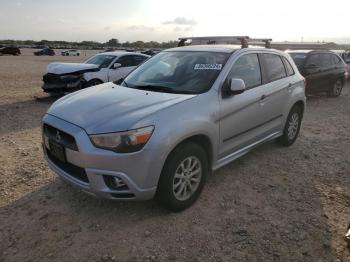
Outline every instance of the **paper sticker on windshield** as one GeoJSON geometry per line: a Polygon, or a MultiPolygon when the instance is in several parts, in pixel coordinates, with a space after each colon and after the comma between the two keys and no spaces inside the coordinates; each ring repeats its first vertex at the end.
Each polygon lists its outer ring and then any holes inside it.
{"type": "Polygon", "coordinates": [[[222,64],[195,64],[194,69],[195,70],[221,70],[222,68],[222,64]]]}

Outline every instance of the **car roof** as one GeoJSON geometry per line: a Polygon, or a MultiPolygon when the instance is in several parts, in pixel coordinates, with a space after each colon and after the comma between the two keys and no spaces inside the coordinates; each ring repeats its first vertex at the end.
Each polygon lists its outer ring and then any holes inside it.
{"type": "Polygon", "coordinates": [[[273,53],[284,56],[285,54],[284,52],[271,48],[267,48],[260,46],[250,45],[246,48],[242,48],[241,45],[190,45],[188,46],[178,47],[165,50],[166,51],[187,51],[212,52],[231,53],[231,54],[238,50],[261,51],[265,51],[271,53],[273,53]]]}
{"type": "Polygon", "coordinates": [[[316,49],[314,50],[288,50],[285,52],[290,53],[300,53],[307,54],[312,52],[325,53],[335,53],[330,50],[320,50],[316,49]]]}
{"type": "Polygon", "coordinates": [[[99,55],[112,55],[116,56],[127,55],[138,55],[145,56],[149,57],[147,55],[140,53],[133,52],[121,51],[115,51],[111,52],[103,52],[96,54],[99,55]]]}
{"type": "Polygon", "coordinates": [[[232,53],[239,49],[241,49],[241,47],[237,45],[188,45],[190,46],[185,46],[168,49],[165,51],[193,51],[212,52],[232,53]]]}

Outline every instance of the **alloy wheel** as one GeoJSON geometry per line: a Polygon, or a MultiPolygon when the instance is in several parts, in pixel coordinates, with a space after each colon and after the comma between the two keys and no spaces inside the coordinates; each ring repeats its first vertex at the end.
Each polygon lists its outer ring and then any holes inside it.
{"type": "Polygon", "coordinates": [[[202,178],[202,165],[199,159],[194,156],[190,156],[185,159],[180,163],[176,169],[173,181],[173,191],[174,195],[177,200],[184,201],[188,199],[195,193],[199,186],[202,178]]]}
{"type": "Polygon", "coordinates": [[[298,113],[295,112],[291,117],[288,124],[288,138],[291,140],[293,140],[297,133],[299,125],[299,117],[298,113]]]}

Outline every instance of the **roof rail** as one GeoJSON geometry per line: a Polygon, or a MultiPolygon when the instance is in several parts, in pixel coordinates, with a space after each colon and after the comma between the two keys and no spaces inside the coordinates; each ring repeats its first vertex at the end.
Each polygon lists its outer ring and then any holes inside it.
{"type": "Polygon", "coordinates": [[[271,43],[272,39],[268,38],[251,38],[248,36],[207,36],[203,37],[185,37],[179,38],[179,42],[178,45],[179,47],[184,46],[186,41],[188,40],[192,40],[195,44],[216,44],[220,43],[233,44],[241,44],[242,49],[243,48],[247,48],[249,44],[259,44],[264,43],[266,49],[267,48],[271,48],[271,43]]]}

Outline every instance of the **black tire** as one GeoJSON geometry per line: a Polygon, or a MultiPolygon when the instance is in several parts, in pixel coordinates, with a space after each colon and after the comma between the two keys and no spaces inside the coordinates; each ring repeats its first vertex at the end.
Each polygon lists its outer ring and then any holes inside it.
{"type": "Polygon", "coordinates": [[[181,211],[191,206],[196,201],[202,190],[209,172],[208,158],[206,153],[202,147],[194,143],[187,143],[181,145],[174,149],[172,153],[169,156],[163,168],[158,184],[157,192],[155,197],[158,203],[165,208],[172,211],[181,211]],[[177,192],[189,192],[188,198],[180,200],[175,193],[176,188],[180,188],[177,192]],[[181,168],[186,174],[187,178],[179,178],[175,177],[175,173],[181,168]],[[193,174],[189,166],[196,162],[196,163],[200,163],[195,170],[193,174]],[[190,161],[187,169],[182,169],[181,164],[186,162],[184,161],[190,161]],[[191,183],[192,179],[196,179],[198,182],[191,183]],[[195,188],[191,193],[191,184],[195,188]],[[194,177],[194,173],[201,174],[201,175],[194,177]],[[192,163],[189,159],[193,159],[192,163]],[[175,186],[179,183],[179,187],[175,186]],[[199,169],[201,172],[197,173],[199,169]]]}
{"type": "Polygon", "coordinates": [[[344,81],[343,80],[339,78],[340,79],[337,79],[334,83],[332,87],[328,92],[328,95],[331,97],[336,97],[340,96],[341,93],[344,85],[344,81]]]}
{"type": "Polygon", "coordinates": [[[290,146],[294,143],[298,136],[300,130],[302,118],[303,116],[302,108],[300,106],[296,105],[291,109],[291,110],[288,115],[285,126],[283,131],[283,135],[281,137],[277,138],[277,141],[280,145],[285,146],[290,146]],[[295,126],[295,123],[297,123],[297,126],[295,126]],[[297,116],[297,121],[296,119],[297,116]]]}
{"type": "Polygon", "coordinates": [[[97,79],[91,79],[93,80],[88,81],[85,86],[85,87],[89,87],[97,85],[104,83],[103,82],[97,79]]]}
{"type": "Polygon", "coordinates": [[[78,54],[77,52],[77,56],[80,56],[79,52],[78,54]]]}

